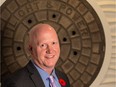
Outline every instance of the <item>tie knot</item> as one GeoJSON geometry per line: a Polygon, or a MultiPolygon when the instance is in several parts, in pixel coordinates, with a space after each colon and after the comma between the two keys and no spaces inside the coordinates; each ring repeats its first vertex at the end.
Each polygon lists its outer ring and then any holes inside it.
{"type": "Polygon", "coordinates": [[[49,78],[51,82],[54,82],[54,79],[52,75],[50,75],[49,78]]]}

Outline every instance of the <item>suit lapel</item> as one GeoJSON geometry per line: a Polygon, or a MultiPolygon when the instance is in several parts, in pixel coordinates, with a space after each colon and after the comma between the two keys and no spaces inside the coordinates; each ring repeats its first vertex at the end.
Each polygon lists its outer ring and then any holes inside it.
{"type": "Polygon", "coordinates": [[[41,78],[42,77],[37,76],[39,75],[33,74],[32,73],[31,77],[33,81],[33,83],[34,83],[36,87],[45,87],[43,82],[41,78]]]}
{"type": "Polygon", "coordinates": [[[65,74],[62,73],[56,69],[55,68],[55,72],[58,78],[58,80],[61,80],[59,82],[61,86],[62,87],[70,87],[69,81],[67,79],[69,78],[66,78],[65,74]],[[64,86],[64,84],[65,84],[65,85],[64,86]]]}
{"type": "MultiPolygon", "coordinates": [[[[61,79],[63,77],[59,74],[59,72],[55,69],[55,72],[58,78],[58,80],[61,79]]],[[[65,87],[60,84],[61,85],[61,87],[65,87]]],[[[59,83],[60,83],[60,82],[59,83]]]]}
{"type": "Polygon", "coordinates": [[[27,66],[27,68],[30,74],[30,77],[35,85],[35,87],[45,87],[45,86],[41,77],[39,73],[34,66],[31,61],[30,61],[27,66]]]}
{"type": "MultiPolygon", "coordinates": [[[[61,77],[57,71],[57,70],[55,71],[58,78],[58,81],[59,81],[59,79],[61,79],[61,77]]],[[[60,85],[61,85],[61,87],[64,87],[64,86],[62,86],[61,84],[60,85]]],[[[61,83],[59,82],[59,83],[61,83]]]]}

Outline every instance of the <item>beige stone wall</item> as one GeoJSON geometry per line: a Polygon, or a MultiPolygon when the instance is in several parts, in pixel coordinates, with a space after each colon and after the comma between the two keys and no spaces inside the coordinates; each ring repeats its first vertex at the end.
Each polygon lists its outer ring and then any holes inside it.
{"type": "MultiPolygon", "coordinates": [[[[106,61],[103,66],[101,70],[101,72],[98,76],[98,77],[101,76],[101,80],[99,77],[98,80],[97,80],[92,84],[95,84],[100,83],[98,84],[99,86],[97,87],[116,87],[116,1],[114,0],[88,0],[88,1],[96,10],[102,22],[104,26],[104,28],[106,40],[107,44],[106,42],[106,48],[108,48],[108,47],[112,49],[106,49],[108,53],[108,55],[106,52],[105,57],[105,61],[106,61]],[[108,42],[111,41],[111,43],[108,42]]],[[[91,86],[94,87],[94,85],[91,86]]]]}
{"type": "MultiPolygon", "coordinates": [[[[102,22],[104,28],[106,40],[106,50],[105,59],[101,70],[98,76],[91,86],[92,87],[116,87],[116,0],[87,0],[92,6],[96,11],[102,22]]],[[[0,0],[0,5],[2,5],[2,3],[6,0],[0,0]]]]}

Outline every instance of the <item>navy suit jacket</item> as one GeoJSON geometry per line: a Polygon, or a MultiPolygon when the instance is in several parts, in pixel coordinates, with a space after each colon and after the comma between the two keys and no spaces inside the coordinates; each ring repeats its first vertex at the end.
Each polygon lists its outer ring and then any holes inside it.
{"type": "MultiPolygon", "coordinates": [[[[26,66],[15,73],[11,76],[9,77],[11,78],[9,78],[4,81],[3,80],[2,87],[45,87],[44,82],[43,82],[41,77],[39,73],[32,63],[31,60],[26,66]]],[[[65,76],[67,75],[61,72],[56,69],[55,71],[57,76],[60,81],[61,78],[61,82],[59,83],[61,83],[61,87],[70,87],[70,84],[67,76],[65,76]],[[63,79],[63,84],[62,82],[63,79]],[[65,83],[67,84],[64,84],[65,83]]]]}

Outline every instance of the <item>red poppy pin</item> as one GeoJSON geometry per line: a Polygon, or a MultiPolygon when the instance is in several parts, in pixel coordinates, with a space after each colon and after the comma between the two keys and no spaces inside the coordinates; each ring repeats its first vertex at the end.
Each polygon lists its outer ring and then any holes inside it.
{"type": "Polygon", "coordinates": [[[63,86],[66,86],[66,82],[62,79],[59,79],[59,83],[63,86]]]}

